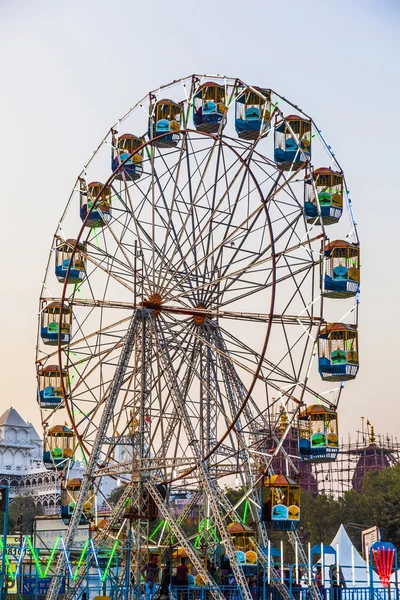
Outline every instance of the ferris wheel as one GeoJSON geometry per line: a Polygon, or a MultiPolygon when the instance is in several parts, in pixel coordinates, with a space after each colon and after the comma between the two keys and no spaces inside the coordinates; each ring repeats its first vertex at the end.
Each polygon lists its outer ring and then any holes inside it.
{"type": "MultiPolygon", "coordinates": [[[[63,486],[61,514],[69,529],[65,544],[72,544],[77,524],[91,521],[97,537],[103,544],[117,535],[130,540],[129,569],[139,576],[151,544],[164,548],[169,530],[204,582],[211,583],[204,558],[221,539],[245,598],[251,598],[231,526],[239,518],[221,490],[236,476],[252,514],[255,550],[265,547],[268,528],[294,532],[301,516],[297,482],[273,470],[273,457],[285,452],[284,438],[295,425],[299,431],[299,456],[304,462],[334,460],[338,450],[337,406],[344,382],[355,378],[358,368],[359,240],[343,171],[312,118],[276,92],[227,77],[193,75],[152,91],[114,124],[78,177],[54,235],[41,296],[37,348],[38,398],[45,433],[44,462],[49,469],[58,469],[63,486]],[[189,513],[187,504],[178,514],[170,508],[175,493],[184,491],[201,507],[203,546],[186,535],[182,526],[189,513]],[[124,487],[121,499],[105,522],[99,527],[98,509],[106,500],[101,482],[110,477],[124,487]],[[87,467],[82,480],[69,476],[76,460],[83,460],[87,467]],[[158,517],[169,524],[151,538],[151,523],[158,517]]],[[[59,581],[55,578],[48,597],[57,598],[59,581]]],[[[60,555],[59,572],[66,568],[60,555]]]]}

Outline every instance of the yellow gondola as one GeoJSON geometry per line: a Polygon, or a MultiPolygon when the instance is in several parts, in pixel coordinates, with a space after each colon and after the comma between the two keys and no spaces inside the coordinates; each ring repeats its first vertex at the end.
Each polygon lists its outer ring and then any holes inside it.
{"type": "Polygon", "coordinates": [[[64,283],[67,279],[67,284],[73,284],[80,283],[84,278],[86,271],[86,264],[87,248],[85,243],[79,243],[76,248],[73,258],[71,258],[73,250],[76,244],[76,239],[68,239],[65,241],[58,238],[55,251],[55,273],[57,278],[60,283],[64,283]],[[67,273],[70,263],[71,263],[70,269],[67,278],[67,273]]]}
{"type": "Polygon", "coordinates": [[[265,476],[263,481],[261,503],[262,503],[261,518],[265,523],[267,528],[276,530],[287,531],[294,530],[297,528],[300,518],[300,486],[294,481],[282,474],[278,474],[270,476],[265,476]]]}
{"type": "Polygon", "coordinates": [[[180,138],[179,132],[181,127],[182,117],[182,109],[181,105],[169,99],[164,99],[155,103],[149,122],[149,136],[152,140],[152,145],[161,148],[170,148],[176,146],[180,138]]]}
{"type": "Polygon", "coordinates": [[[311,132],[312,126],[311,121],[303,118],[297,115],[290,115],[279,121],[275,126],[274,149],[274,159],[281,170],[296,170],[305,166],[307,162],[311,160],[311,132]]]}
{"type": "Polygon", "coordinates": [[[80,215],[82,222],[87,218],[84,226],[91,228],[101,228],[111,220],[111,198],[112,194],[111,189],[108,185],[105,188],[103,183],[96,181],[89,183],[87,187],[84,180],[80,179],[80,215]]]}
{"type": "Polygon", "coordinates": [[[321,378],[325,381],[344,381],[354,379],[356,376],[359,368],[358,345],[358,333],[355,325],[351,325],[339,323],[327,323],[320,331],[318,339],[319,371],[321,378]]]}
{"type": "Polygon", "coordinates": [[[313,224],[320,224],[320,219],[318,213],[318,203],[320,208],[321,219],[324,225],[329,225],[337,223],[342,216],[343,208],[344,180],[342,173],[334,171],[329,168],[320,168],[313,171],[311,178],[306,179],[305,184],[305,191],[304,212],[308,223],[313,224]]]}
{"type": "Polygon", "coordinates": [[[324,259],[325,271],[322,283],[322,294],[324,297],[340,299],[347,298],[354,296],[360,291],[360,250],[358,245],[349,243],[343,240],[336,240],[326,245],[324,249],[324,259]]]}
{"type": "Polygon", "coordinates": [[[72,315],[72,311],[70,307],[59,302],[47,302],[45,299],[42,303],[42,307],[40,320],[41,322],[40,333],[43,343],[47,345],[57,345],[60,338],[60,344],[63,345],[70,343],[71,339],[72,315]],[[61,326],[61,331],[59,336],[60,313],[62,313],[61,326]]]}
{"type": "Polygon", "coordinates": [[[68,373],[65,369],[61,372],[57,365],[50,365],[43,368],[39,366],[38,373],[38,400],[40,408],[45,409],[55,409],[61,406],[64,401],[63,386],[65,390],[67,390],[68,382],[68,373]]]}
{"type": "Polygon", "coordinates": [[[119,180],[123,180],[124,176],[128,179],[135,180],[139,179],[143,171],[142,160],[143,162],[143,149],[140,149],[144,142],[142,138],[137,137],[131,134],[123,134],[116,139],[114,130],[113,132],[112,141],[112,159],[111,163],[113,172],[116,173],[115,179],[119,180]],[[123,166],[120,165],[124,162],[123,166]]]}
{"type": "Polygon", "coordinates": [[[238,136],[243,139],[250,140],[254,140],[261,136],[265,135],[269,130],[271,114],[271,91],[258,88],[250,88],[243,91],[237,98],[235,102],[235,126],[238,136]]]}
{"type": "Polygon", "coordinates": [[[303,461],[310,462],[330,462],[336,459],[338,452],[338,421],[337,412],[320,405],[311,405],[300,411],[298,422],[299,438],[299,452],[303,461]]]}
{"type": "Polygon", "coordinates": [[[68,467],[72,467],[74,462],[73,457],[75,437],[73,431],[64,425],[57,425],[50,428],[44,438],[44,444],[43,461],[47,469],[53,469],[62,470],[68,467]]]}

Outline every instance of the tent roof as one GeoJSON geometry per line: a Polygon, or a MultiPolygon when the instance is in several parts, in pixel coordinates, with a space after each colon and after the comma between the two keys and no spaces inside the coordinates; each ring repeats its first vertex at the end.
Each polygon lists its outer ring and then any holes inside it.
{"type": "MultiPolygon", "coordinates": [[[[347,586],[352,585],[353,574],[352,571],[352,553],[354,556],[354,575],[356,587],[363,587],[368,584],[367,563],[354,546],[342,523],[330,545],[336,550],[339,549],[339,560],[347,586]]],[[[328,566],[334,564],[335,560],[334,554],[325,556],[325,564],[328,566]]],[[[381,585],[378,575],[373,570],[373,577],[374,585],[381,585]]],[[[327,576],[329,581],[329,575],[325,575],[327,576]]]]}

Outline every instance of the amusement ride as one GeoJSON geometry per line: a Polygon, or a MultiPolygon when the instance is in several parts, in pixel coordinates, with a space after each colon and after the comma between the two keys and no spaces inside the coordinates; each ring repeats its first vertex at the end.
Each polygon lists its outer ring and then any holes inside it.
{"type": "MultiPolygon", "coordinates": [[[[153,554],[161,564],[175,557],[186,556],[195,573],[197,585],[209,586],[210,597],[225,598],[212,579],[208,565],[217,559],[228,561],[242,598],[252,600],[245,568],[254,564],[271,571],[269,531],[286,532],[302,564],[308,561],[296,529],[301,519],[299,480],[273,468],[279,454],[296,474],[295,458],[285,450],[285,438],[296,427],[298,431],[298,458],[307,463],[334,461],[338,452],[338,405],[346,382],[355,378],[359,367],[357,330],[360,272],[359,240],[344,172],[313,118],[275,91],[223,76],[193,75],[151,91],[110,128],[77,179],[55,232],[41,294],[36,359],[39,403],[44,431],[44,464],[58,472],[62,488],[61,515],[68,528],[47,595],[48,600],[57,599],[79,525],[89,524],[93,547],[114,550],[120,567],[116,571],[110,558],[103,590],[116,598],[140,598],[141,573],[153,554]],[[98,507],[107,505],[103,482],[111,479],[122,489],[118,501],[102,516],[98,507]],[[241,497],[233,505],[223,488],[235,481],[241,497]],[[69,475],[76,459],[87,464],[82,479],[69,475]],[[185,525],[196,507],[199,527],[193,536],[185,525]],[[172,501],[179,493],[189,500],[178,510],[172,501]]],[[[87,563],[79,565],[63,597],[80,599],[87,571],[87,563]]],[[[286,584],[278,577],[273,579],[284,599],[290,597],[286,584]]],[[[320,598],[316,584],[309,581],[313,600],[320,598]]],[[[92,568],[102,568],[93,554],[92,568]]]]}

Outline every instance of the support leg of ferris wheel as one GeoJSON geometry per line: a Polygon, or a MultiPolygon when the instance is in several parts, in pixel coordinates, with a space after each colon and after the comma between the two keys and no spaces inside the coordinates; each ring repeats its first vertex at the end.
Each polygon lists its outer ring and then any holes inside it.
{"type": "MultiPolygon", "coordinates": [[[[161,359],[164,364],[164,375],[169,384],[169,389],[171,390],[174,401],[175,407],[185,428],[187,437],[198,459],[198,466],[197,471],[200,483],[208,499],[213,517],[221,536],[221,542],[225,547],[235,579],[245,600],[252,600],[252,596],[242,569],[237,560],[236,551],[231,538],[227,531],[219,510],[217,498],[216,486],[209,476],[206,466],[202,458],[200,445],[191,421],[181,397],[179,381],[178,383],[169,354],[168,349],[163,338],[163,333],[159,327],[154,336],[157,340],[157,346],[159,350],[161,359]]],[[[200,572],[204,572],[203,568],[200,572]]]]}
{"type": "MultiPolygon", "coordinates": [[[[180,526],[170,513],[168,509],[165,505],[162,497],[156,486],[152,482],[149,477],[144,484],[145,488],[151,496],[157,505],[160,512],[165,520],[168,521],[171,531],[176,537],[185,549],[188,556],[193,565],[199,574],[201,574],[206,584],[215,587],[215,583],[209,575],[207,570],[203,566],[197,553],[187,539],[185,534],[180,526]]],[[[224,597],[222,593],[216,589],[211,589],[210,592],[213,597],[217,600],[223,600],[224,597]]]]}
{"type": "Polygon", "coordinates": [[[132,541],[130,555],[130,573],[134,574],[136,583],[140,581],[141,572],[147,562],[149,530],[149,521],[147,517],[149,509],[149,499],[148,494],[144,493],[141,461],[149,456],[151,444],[149,429],[146,419],[148,416],[149,406],[148,398],[151,387],[151,374],[152,352],[150,318],[142,310],[141,330],[135,339],[135,349],[134,358],[135,370],[133,395],[132,424],[132,458],[133,464],[140,464],[139,469],[132,472],[132,492],[130,509],[131,513],[131,519],[130,524],[132,541]]]}
{"type": "MultiPolygon", "coordinates": [[[[208,344],[204,344],[200,342],[200,361],[199,368],[200,390],[200,449],[203,456],[207,455],[217,442],[217,409],[218,405],[217,396],[216,374],[215,372],[218,359],[217,355],[210,346],[209,334],[206,328],[200,325],[201,338],[207,338],[208,344]]],[[[203,501],[199,506],[199,543],[206,553],[210,545],[214,546],[215,542],[213,536],[213,527],[209,527],[211,509],[207,494],[204,494],[203,501]]],[[[208,468],[215,465],[216,456],[212,455],[208,462],[208,468]]]]}
{"type": "MultiPolygon", "coordinates": [[[[122,349],[111,385],[105,402],[103,411],[96,436],[85,473],[83,477],[81,489],[70,521],[68,530],[64,542],[67,553],[69,551],[73,543],[83,512],[84,505],[92,485],[93,475],[101,455],[101,451],[103,443],[109,423],[112,418],[115,406],[123,381],[133,349],[138,323],[138,318],[136,310],[133,315],[126,334],[125,343],[122,349]]],[[[65,573],[67,565],[64,551],[59,556],[55,570],[56,577],[53,578],[46,596],[46,600],[56,600],[58,599],[62,581],[62,577],[65,573]]]]}
{"type": "MultiPolygon", "coordinates": [[[[263,539],[263,547],[253,538],[249,539],[257,553],[259,562],[263,565],[268,566],[268,557],[264,552],[264,548],[266,548],[268,543],[267,533],[264,525],[259,522],[257,518],[258,533],[259,539],[263,539]]],[[[290,594],[289,590],[284,582],[282,582],[278,572],[272,564],[269,565],[270,572],[272,577],[271,582],[285,600],[290,600],[290,594]]],[[[225,493],[218,487],[218,498],[221,505],[227,513],[234,516],[237,521],[240,522],[240,516],[234,508],[225,493]]]]}

